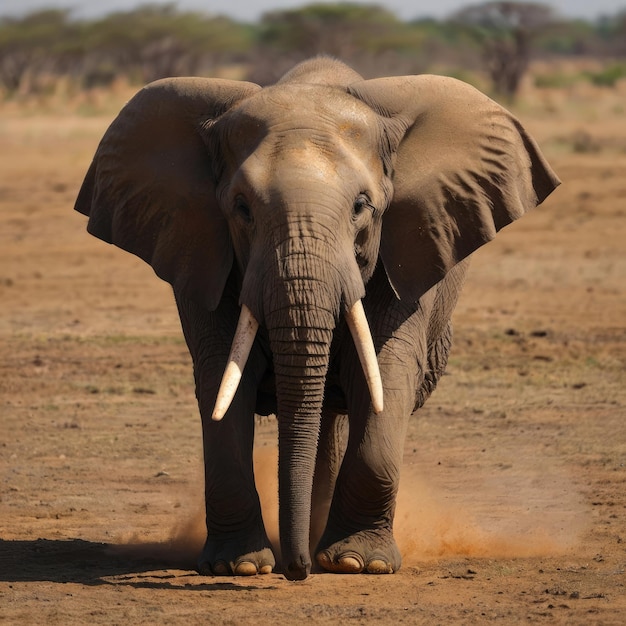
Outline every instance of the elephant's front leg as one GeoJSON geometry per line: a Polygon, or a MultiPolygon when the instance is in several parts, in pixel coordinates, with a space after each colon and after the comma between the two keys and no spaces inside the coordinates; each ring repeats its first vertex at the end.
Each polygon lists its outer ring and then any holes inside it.
{"type": "Polygon", "coordinates": [[[353,379],[349,389],[349,438],[346,452],[337,482],[326,529],[319,544],[316,557],[318,564],[327,571],[342,573],[393,573],[401,567],[401,557],[393,535],[393,524],[407,422],[415,400],[416,377],[414,371],[399,363],[382,374],[394,384],[385,384],[384,411],[377,415],[371,411],[368,391],[357,366],[354,370],[353,379]]]}
{"type": "Polygon", "coordinates": [[[198,561],[199,573],[209,575],[251,575],[271,572],[276,562],[263,523],[259,498],[255,487],[253,462],[254,415],[258,383],[267,364],[259,345],[253,348],[238,390],[228,411],[220,422],[211,419],[217,393],[229,351],[228,339],[234,329],[221,330],[223,319],[237,319],[237,311],[227,316],[206,312],[192,303],[179,303],[182,325],[193,360],[197,395],[202,421],[205,476],[205,496],[207,539],[198,561]]]}
{"type": "Polygon", "coordinates": [[[229,410],[221,422],[215,422],[205,413],[203,420],[203,432],[205,475],[205,495],[207,539],[198,561],[198,568],[201,574],[226,575],[249,575],[270,573],[276,563],[262,518],[259,498],[255,486],[252,460],[253,450],[254,412],[253,401],[256,397],[256,385],[253,393],[246,392],[246,382],[242,379],[242,384],[229,410]]]}

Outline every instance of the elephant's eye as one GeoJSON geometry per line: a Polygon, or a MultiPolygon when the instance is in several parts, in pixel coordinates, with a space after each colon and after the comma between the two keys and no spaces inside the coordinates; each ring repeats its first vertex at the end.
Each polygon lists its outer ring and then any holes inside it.
{"type": "Polygon", "coordinates": [[[239,195],[235,199],[234,207],[237,214],[245,221],[249,223],[252,221],[252,213],[249,205],[243,196],[239,195]]]}
{"type": "Polygon", "coordinates": [[[360,193],[354,202],[353,209],[353,215],[356,219],[363,214],[367,210],[372,210],[369,197],[364,193],[360,193]]]}

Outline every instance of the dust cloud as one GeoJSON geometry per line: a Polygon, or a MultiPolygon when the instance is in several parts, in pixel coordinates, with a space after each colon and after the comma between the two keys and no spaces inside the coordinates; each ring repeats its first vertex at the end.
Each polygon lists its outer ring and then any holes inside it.
{"type": "MultiPolygon", "coordinates": [[[[547,556],[567,553],[577,546],[588,516],[568,477],[554,469],[548,472],[543,468],[538,472],[549,479],[539,480],[536,473],[522,470],[502,478],[476,472],[455,477],[456,482],[448,485],[439,480],[425,479],[426,472],[423,466],[404,466],[396,513],[395,534],[405,565],[416,565],[424,561],[461,556],[500,558],[547,556]]],[[[146,541],[137,534],[118,537],[114,550],[129,557],[154,560],[173,568],[193,569],[205,539],[204,506],[200,492],[188,495],[188,518],[177,523],[162,540],[146,541]]],[[[278,557],[279,553],[278,519],[277,448],[271,445],[255,448],[255,475],[267,532],[278,557]]]]}
{"type": "Polygon", "coordinates": [[[555,555],[568,553],[578,546],[587,518],[583,505],[566,476],[553,471],[545,481],[538,480],[536,475],[523,471],[495,479],[486,478],[478,472],[473,476],[466,476],[462,482],[446,489],[444,485],[424,481],[423,468],[405,466],[398,501],[395,523],[395,534],[406,566],[421,561],[458,556],[508,558],[555,555]]]}
{"type": "Polygon", "coordinates": [[[196,561],[204,543],[206,534],[204,512],[204,502],[200,505],[195,505],[189,509],[189,517],[175,524],[163,538],[147,538],[140,532],[123,533],[118,535],[110,546],[111,552],[120,557],[152,562],[166,568],[192,570],[196,568],[196,561]]]}
{"type": "MultiPolygon", "coordinates": [[[[151,561],[165,565],[170,568],[195,569],[197,558],[201,551],[206,537],[204,502],[202,489],[203,475],[199,468],[197,479],[190,481],[193,486],[193,492],[179,494],[182,503],[180,509],[187,512],[187,517],[177,522],[164,537],[147,539],[141,532],[126,532],[117,535],[111,549],[115,554],[129,558],[151,561]]],[[[278,463],[277,448],[273,446],[255,447],[254,456],[255,476],[262,507],[264,522],[276,554],[279,554],[278,525],[278,463]]]]}

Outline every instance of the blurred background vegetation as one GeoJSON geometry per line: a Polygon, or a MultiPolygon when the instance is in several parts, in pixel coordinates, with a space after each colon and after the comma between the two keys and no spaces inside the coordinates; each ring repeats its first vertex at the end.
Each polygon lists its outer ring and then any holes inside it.
{"type": "Polygon", "coordinates": [[[561,18],[546,5],[524,2],[489,2],[466,7],[444,20],[427,19],[405,22],[381,6],[315,3],[297,9],[268,12],[255,23],[241,23],[225,17],[178,10],[174,4],[153,4],[91,20],[74,19],[69,10],[53,9],[35,12],[20,18],[0,19],[0,101],[15,101],[61,93],[66,97],[118,85],[139,85],[166,76],[196,75],[248,79],[263,85],[272,82],[297,61],[319,54],[329,54],[345,61],[366,77],[430,72],[460,77],[494,94],[513,100],[524,81],[531,80],[536,87],[565,87],[580,83],[610,87],[626,79],[626,9],[593,22],[561,18]],[[531,62],[540,69],[527,74],[531,62]]]}

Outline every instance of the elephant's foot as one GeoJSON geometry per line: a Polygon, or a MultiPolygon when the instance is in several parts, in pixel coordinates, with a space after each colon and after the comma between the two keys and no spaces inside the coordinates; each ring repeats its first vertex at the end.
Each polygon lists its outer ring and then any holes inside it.
{"type": "Polygon", "coordinates": [[[272,572],[275,565],[275,558],[268,538],[263,529],[254,534],[230,535],[222,537],[212,535],[208,537],[202,552],[198,559],[198,572],[203,575],[226,576],[250,576],[258,574],[268,574],[272,572]]]}
{"type": "MultiPolygon", "coordinates": [[[[326,547],[320,547],[316,555],[316,560],[319,566],[327,571],[335,573],[346,573],[390,574],[399,570],[401,563],[401,556],[390,529],[383,528],[374,530],[362,530],[332,543],[326,547]]],[[[324,538],[320,546],[325,545],[324,538]]]]}

